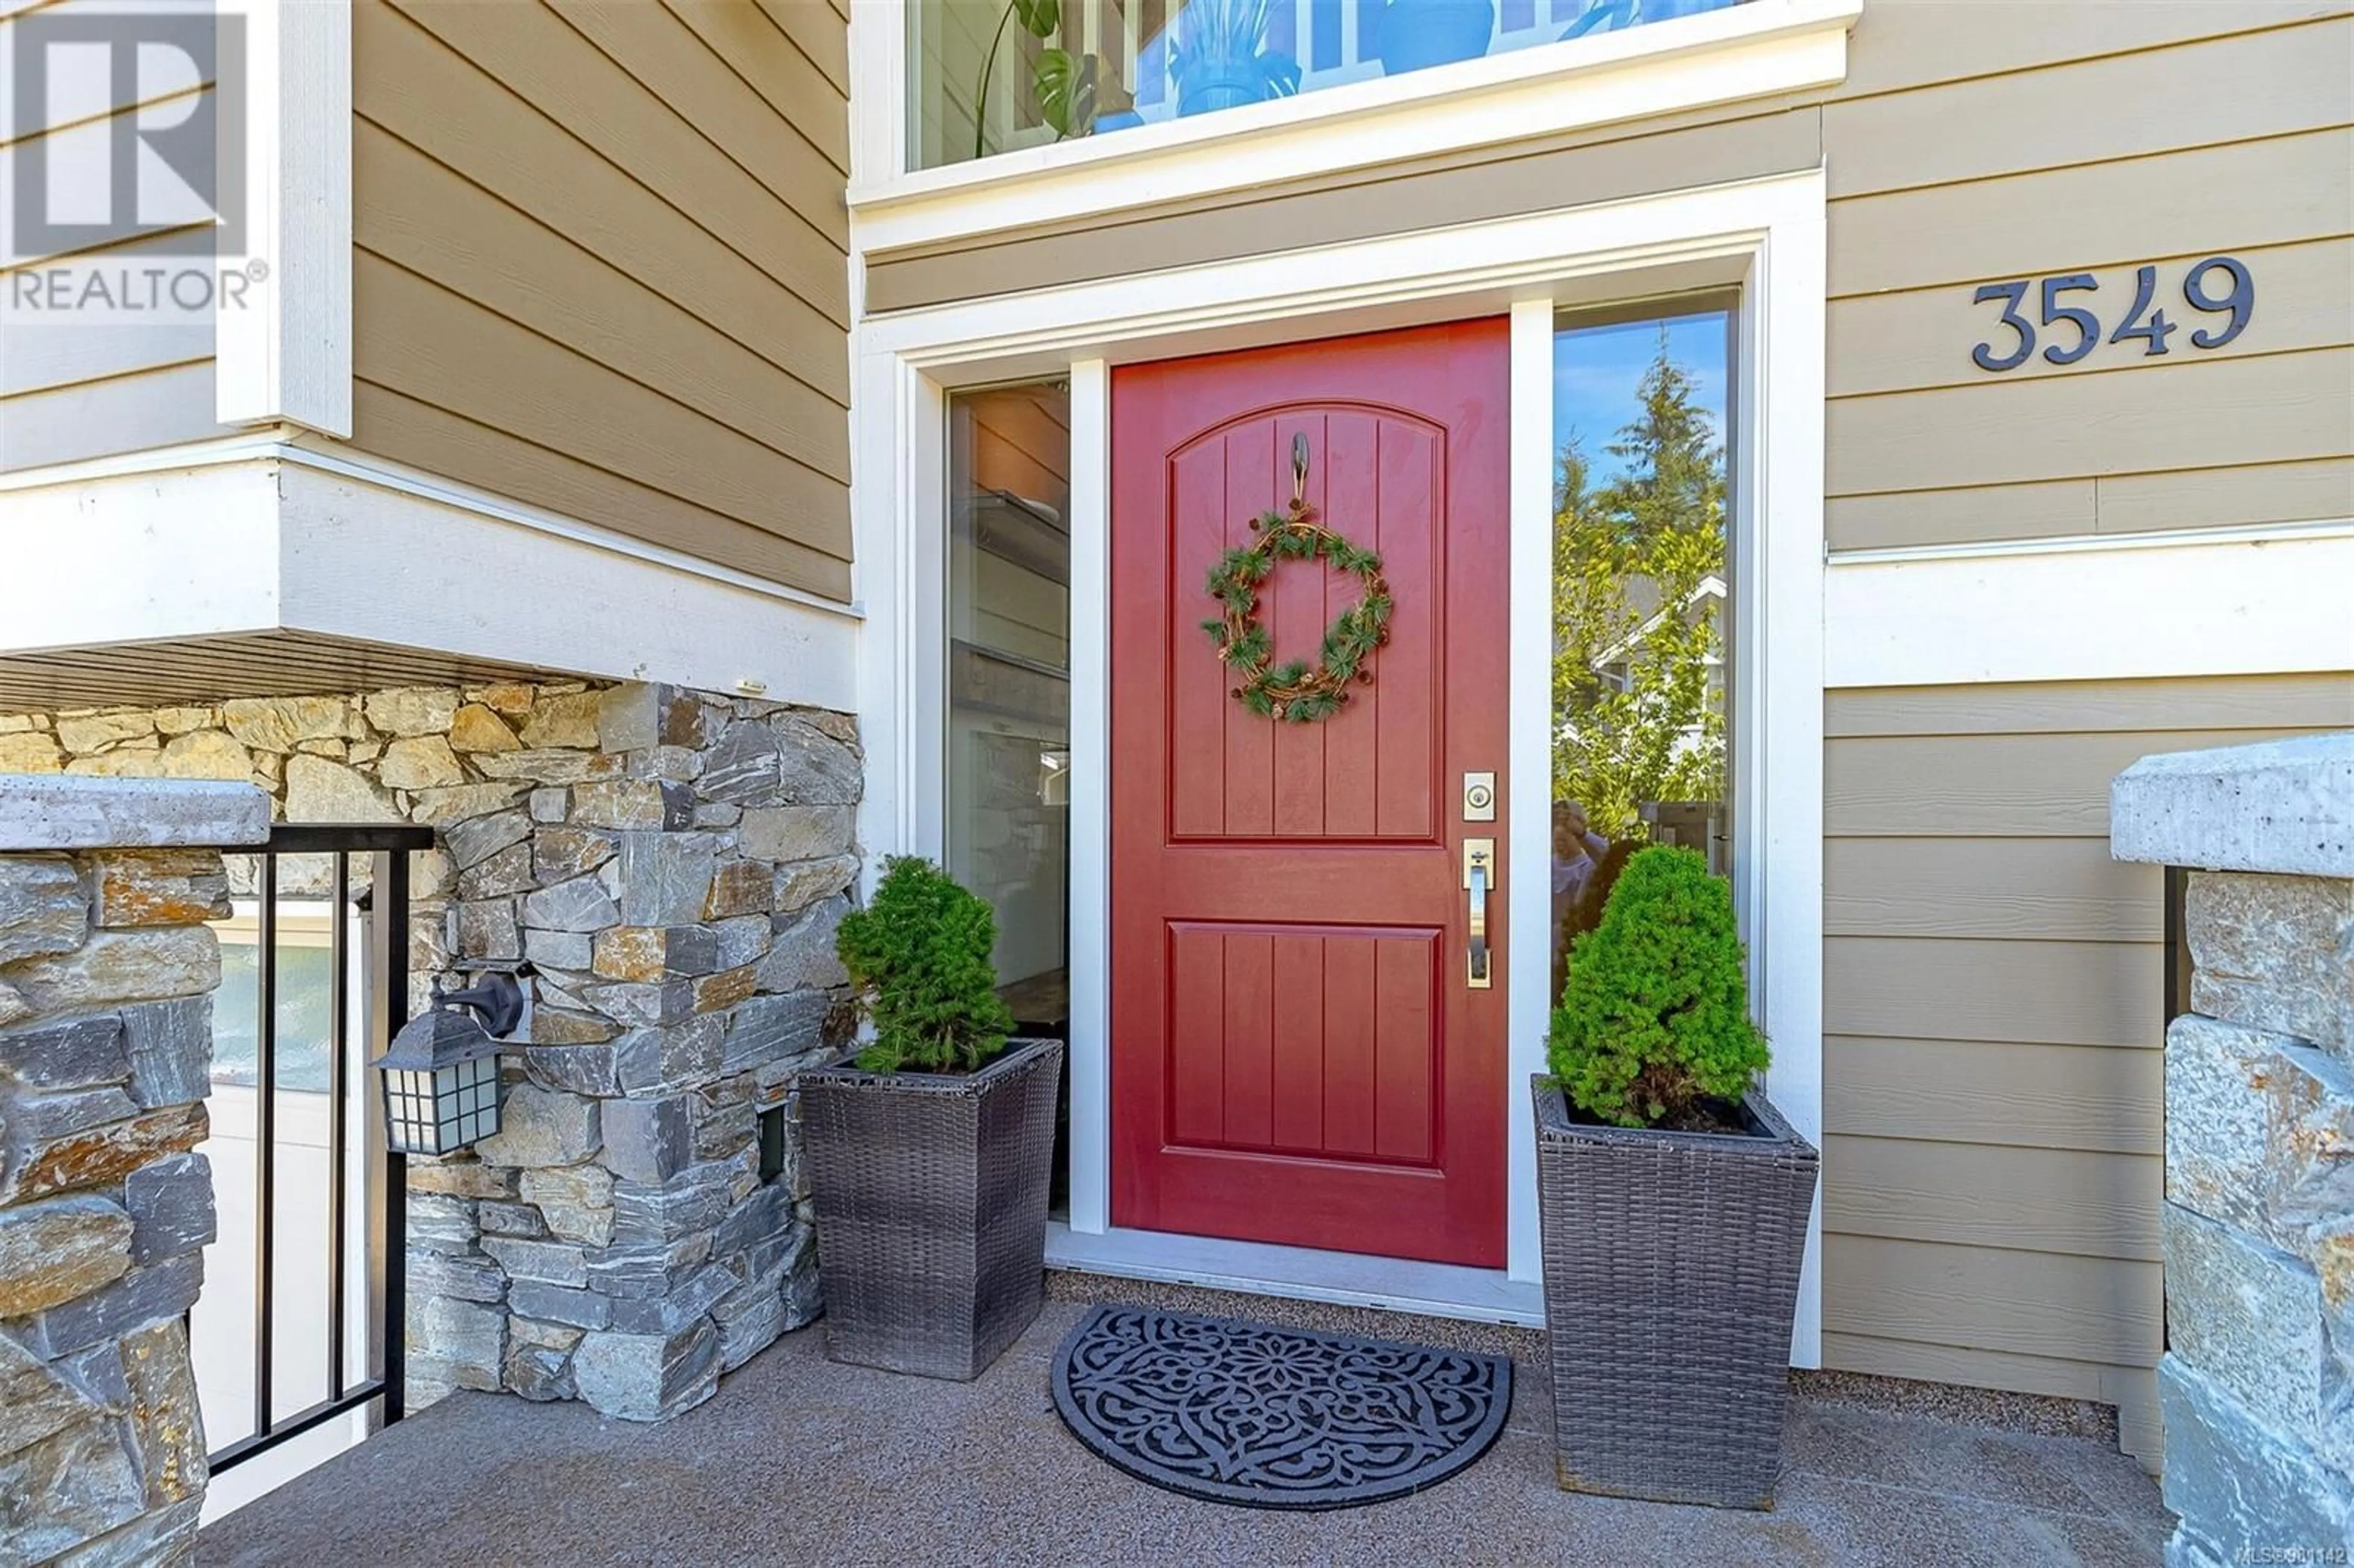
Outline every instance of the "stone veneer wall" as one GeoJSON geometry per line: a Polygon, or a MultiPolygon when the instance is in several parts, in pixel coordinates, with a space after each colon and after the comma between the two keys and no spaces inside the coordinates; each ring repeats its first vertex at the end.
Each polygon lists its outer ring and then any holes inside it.
{"type": "Polygon", "coordinates": [[[844,1038],[848,1021],[832,939],[857,870],[853,825],[864,779],[855,721],[847,715],[651,685],[552,682],[227,702],[217,706],[0,716],[0,768],[245,778],[263,786],[287,821],[427,822],[441,844],[412,863],[412,1006],[432,975],[531,965],[532,1016],[504,1065],[510,1083],[504,1130],[466,1156],[410,1163],[408,1343],[412,1404],[462,1387],[588,1402],[610,1415],[655,1420],[701,1402],[726,1372],[818,1311],[817,1259],[790,1098],[795,1075],[844,1038]],[[764,1169],[759,1131],[764,1111],[784,1120],[764,1169]]]}
{"type": "Polygon", "coordinates": [[[218,853],[172,844],[257,842],[268,832],[262,799],[244,785],[121,789],[100,780],[60,790],[42,781],[0,776],[0,1562],[126,1565],[187,1562],[207,1484],[207,1449],[184,1320],[203,1283],[203,1248],[215,1235],[213,1190],[207,1160],[191,1150],[207,1136],[211,994],[221,974],[217,942],[205,922],[227,912],[225,871],[218,853]],[[93,847],[137,839],[145,848],[93,847]]]}
{"type": "Polygon", "coordinates": [[[2214,1568],[2237,1562],[2344,1563],[2354,1557],[2354,734],[2143,758],[2113,789],[2113,848],[2118,858],[2191,866],[2184,926],[2193,964],[2190,1011],[2170,1025],[2166,1042],[2164,1247],[2168,1349],[2159,1366],[2167,1502],[2181,1518],[2166,1556],[2170,1568],[2214,1568]]]}

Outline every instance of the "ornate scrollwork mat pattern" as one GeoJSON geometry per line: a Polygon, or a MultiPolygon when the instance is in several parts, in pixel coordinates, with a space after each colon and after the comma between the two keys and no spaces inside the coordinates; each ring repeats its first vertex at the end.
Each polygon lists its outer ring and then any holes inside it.
{"type": "Polygon", "coordinates": [[[1478,1459],[1500,1435],[1511,1403],[1511,1366],[1504,1358],[1130,1307],[1097,1306],[1066,1337],[1053,1365],[1053,1392],[1060,1416],[1080,1442],[1122,1470],[1159,1487],[1198,1499],[1265,1509],[1325,1510],[1367,1504],[1411,1494],[1443,1481],[1478,1459]]]}

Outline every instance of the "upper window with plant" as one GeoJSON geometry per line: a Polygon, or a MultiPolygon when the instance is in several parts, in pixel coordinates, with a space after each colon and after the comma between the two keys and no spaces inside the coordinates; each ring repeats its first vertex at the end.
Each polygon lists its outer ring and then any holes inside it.
{"type": "Polygon", "coordinates": [[[917,0],[908,6],[913,165],[927,168],[1404,73],[1490,55],[1561,43],[1738,4],[1742,0],[917,0]]]}

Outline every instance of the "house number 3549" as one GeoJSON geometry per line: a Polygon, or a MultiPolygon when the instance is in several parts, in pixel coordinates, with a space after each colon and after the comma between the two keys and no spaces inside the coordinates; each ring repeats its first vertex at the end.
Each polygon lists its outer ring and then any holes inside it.
{"type": "MultiPolygon", "coordinates": [[[[2084,359],[2105,342],[2113,345],[2142,342],[2144,357],[2168,354],[2170,338],[2180,329],[2156,303],[2158,269],[2146,264],[2137,273],[2132,302],[2114,330],[2107,330],[2091,306],[2099,285],[2091,273],[2074,273],[1985,285],[1977,290],[1973,303],[2000,302],[1999,326],[2009,329],[2011,339],[1978,343],[1971,355],[1979,369],[2000,373],[2020,367],[2038,350],[2038,327],[2053,330],[2057,338],[2041,349],[2049,364],[2066,366],[2084,359]],[[2031,323],[2025,313],[2032,307],[2037,319],[2031,323]]],[[[2227,323],[2201,325],[2188,340],[2194,349],[2219,349],[2243,333],[2253,313],[2253,284],[2249,270],[2240,260],[2218,256],[2193,264],[2180,279],[2180,298],[2190,308],[2211,317],[2229,316],[2227,323]]]]}

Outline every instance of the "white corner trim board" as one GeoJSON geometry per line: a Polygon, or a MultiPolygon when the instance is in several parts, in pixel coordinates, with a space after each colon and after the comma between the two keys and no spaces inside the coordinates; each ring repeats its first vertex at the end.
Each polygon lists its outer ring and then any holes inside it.
{"type": "Polygon", "coordinates": [[[883,185],[906,169],[907,146],[907,0],[850,0],[846,51],[852,89],[849,94],[850,185],[854,189],[883,185]]]}
{"type": "MultiPolygon", "coordinates": [[[[1072,399],[1072,1015],[1068,1054],[1073,1091],[1071,1245],[1110,1232],[1106,921],[1112,785],[1108,722],[1109,366],[1120,363],[1494,313],[1512,318],[1512,700],[1516,713],[1549,709],[1552,336],[1555,299],[1592,300],[1617,278],[1636,296],[1659,266],[1705,261],[1742,286],[1740,547],[1757,567],[1738,578],[1738,626],[1782,628],[1739,652],[1736,894],[1751,937],[1755,993],[1777,1052],[1770,1086],[1777,1105],[1808,1138],[1821,1134],[1822,473],[1825,282],[1825,179],[1814,171],[1763,180],[928,308],[862,321],[856,335],[854,517],[860,596],[868,615],[860,673],[870,771],[860,836],[872,853],[937,853],[944,839],[946,401],[950,388],[1030,376],[1067,376],[1072,399]]],[[[1526,1076],[1542,1065],[1549,964],[1543,875],[1514,872],[1549,858],[1550,757],[1541,725],[1513,737],[1506,779],[1509,1161],[1508,1265],[1492,1284],[1527,1287],[1540,1257],[1526,1076]]],[[[1820,1362],[1820,1277],[1812,1248],[1791,1350],[1796,1365],[1820,1362]]]]}
{"type": "Polygon", "coordinates": [[[1849,687],[2354,671],[2354,616],[2348,588],[2354,584],[2354,526],[2322,524],[2232,529],[2212,534],[2141,535],[1832,556],[1825,577],[1826,685],[1849,687]]]}
{"type": "Polygon", "coordinates": [[[350,7],[311,0],[220,0],[219,14],[242,19],[245,37],[244,115],[220,115],[223,165],[234,151],[233,132],[243,132],[244,253],[219,258],[222,266],[240,268],[248,279],[241,305],[224,302],[217,312],[216,418],[225,426],[289,422],[339,437],[352,432],[352,85],[350,7]]]}
{"type": "Polygon", "coordinates": [[[898,0],[854,0],[852,36],[854,181],[849,196],[856,246],[867,253],[953,241],[1396,161],[1833,85],[1845,79],[1847,34],[1861,12],[1861,0],[1760,0],[1560,44],[1543,46],[1239,107],[923,171],[907,173],[907,18],[898,0]]]}

